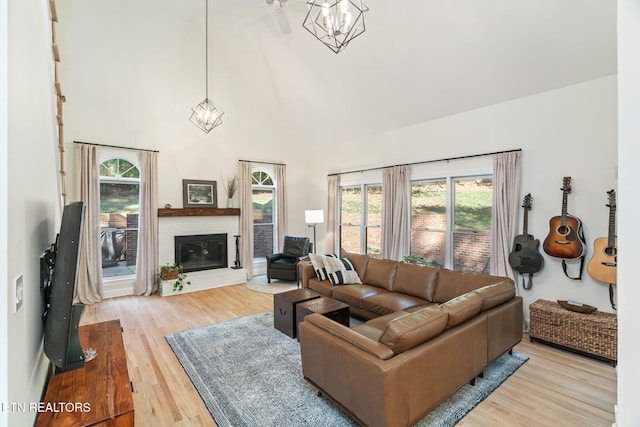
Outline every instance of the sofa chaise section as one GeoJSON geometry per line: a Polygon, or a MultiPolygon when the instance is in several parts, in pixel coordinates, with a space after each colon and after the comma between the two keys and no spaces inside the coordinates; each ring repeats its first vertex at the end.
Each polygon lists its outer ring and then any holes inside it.
{"type": "MultiPolygon", "coordinates": [[[[318,315],[310,315],[299,326],[304,378],[340,405],[361,423],[368,426],[409,426],[417,422],[453,392],[482,372],[487,364],[487,317],[477,316],[455,327],[447,329],[424,342],[406,340],[394,351],[389,346],[393,343],[373,340],[358,332],[357,328],[351,329],[318,315]]],[[[405,313],[405,317],[419,315],[420,311],[413,313],[405,313]]]]}
{"type": "Polygon", "coordinates": [[[349,304],[351,313],[368,320],[363,324],[349,328],[316,314],[308,315],[299,327],[303,374],[305,378],[355,417],[360,423],[370,426],[404,426],[413,425],[464,384],[473,381],[489,364],[516,345],[522,338],[523,312],[522,298],[516,295],[514,282],[510,278],[465,273],[371,258],[365,255],[347,254],[363,283],[334,285],[328,280],[319,280],[312,265],[301,266],[303,286],[349,304]]]}

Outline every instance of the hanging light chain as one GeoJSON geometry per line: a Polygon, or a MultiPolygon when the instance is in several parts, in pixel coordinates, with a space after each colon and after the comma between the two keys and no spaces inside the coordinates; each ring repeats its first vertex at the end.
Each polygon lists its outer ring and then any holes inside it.
{"type": "Polygon", "coordinates": [[[208,37],[208,14],[209,16],[208,10],[208,6],[209,0],[205,0],[206,5],[205,10],[205,66],[205,75],[206,99],[208,99],[208,37]]]}

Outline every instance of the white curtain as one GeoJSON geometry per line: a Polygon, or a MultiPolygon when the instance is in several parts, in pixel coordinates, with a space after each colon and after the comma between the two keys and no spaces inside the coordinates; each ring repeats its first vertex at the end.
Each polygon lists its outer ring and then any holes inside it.
{"type": "Polygon", "coordinates": [[[250,280],[253,276],[253,215],[252,192],[252,162],[239,161],[239,186],[238,190],[240,205],[240,253],[241,263],[247,272],[247,279],[250,280]]]}
{"type": "Polygon", "coordinates": [[[276,201],[277,205],[276,214],[277,216],[276,221],[278,234],[277,239],[277,253],[282,249],[282,244],[284,240],[284,236],[288,233],[287,195],[286,172],[286,165],[277,164],[279,165],[275,165],[276,195],[276,201]]]}
{"type": "Polygon", "coordinates": [[[91,304],[101,301],[103,295],[102,284],[102,274],[100,236],[100,186],[98,154],[98,147],[87,144],[76,144],[75,159],[77,179],[77,194],[80,201],[84,202],[85,210],[82,235],[81,250],[78,269],[77,285],[74,297],[74,303],[91,304]]]}
{"type": "Polygon", "coordinates": [[[138,240],[136,274],[134,289],[134,294],[147,296],[158,290],[153,276],[158,272],[158,203],[157,152],[142,151],[138,153],[140,165],[140,176],[138,230],[138,240]]]}
{"type": "Polygon", "coordinates": [[[408,255],[409,251],[409,167],[405,165],[386,168],[383,170],[382,191],[382,228],[381,257],[384,259],[401,260],[404,255],[408,255]]]}
{"type": "Polygon", "coordinates": [[[500,153],[494,156],[493,175],[492,237],[491,244],[490,269],[491,275],[507,276],[515,280],[515,275],[508,260],[513,240],[517,233],[519,208],[521,175],[520,168],[520,151],[500,153]]]}
{"type": "MultiPolygon", "coordinates": [[[[339,197],[339,175],[328,176],[328,196],[326,222],[326,236],[325,240],[326,250],[327,253],[335,253],[337,250],[336,237],[339,197]]],[[[321,252],[316,249],[317,253],[321,252]]]]}

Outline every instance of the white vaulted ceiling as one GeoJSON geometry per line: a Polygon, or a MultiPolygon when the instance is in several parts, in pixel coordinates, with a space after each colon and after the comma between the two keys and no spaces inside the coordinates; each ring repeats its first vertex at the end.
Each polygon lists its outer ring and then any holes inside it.
{"type": "Polygon", "coordinates": [[[601,0],[515,0],[394,1],[368,0],[367,31],[336,55],[301,27],[307,9],[303,0],[290,0],[284,11],[292,32],[283,34],[273,9],[260,0],[216,0],[213,9],[213,25],[221,43],[216,49],[226,54],[225,65],[250,84],[270,87],[264,98],[257,97],[256,102],[284,117],[302,133],[327,132],[339,139],[406,126],[545,91],[559,88],[616,73],[616,2],[601,0]]]}
{"type": "MultiPolygon", "coordinates": [[[[210,90],[213,101],[225,110],[227,121],[241,118],[256,126],[260,120],[276,124],[297,141],[345,140],[420,123],[493,104],[571,85],[616,73],[616,3],[608,0],[418,0],[395,1],[367,0],[366,32],[336,55],[301,27],[307,10],[305,0],[289,0],[283,13],[292,31],[284,34],[274,8],[262,0],[210,0],[210,90]]],[[[186,111],[204,96],[204,0],[113,0],[108,2],[60,0],[64,6],[61,27],[63,55],[65,43],[74,54],[63,61],[63,77],[74,78],[72,85],[80,89],[83,77],[104,75],[105,94],[113,95],[128,81],[144,102],[154,103],[153,96],[173,95],[176,112],[186,111]],[[73,32],[64,33],[65,19],[75,22],[73,32]],[[98,51],[106,59],[103,65],[90,58],[98,51]],[[80,19],[87,28],[77,26],[80,19]]],[[[98,91],[101,82],[87,81],[83,90],[98,91]]],[[[137,102],[128,92],[128,102],[137,102]]]]}

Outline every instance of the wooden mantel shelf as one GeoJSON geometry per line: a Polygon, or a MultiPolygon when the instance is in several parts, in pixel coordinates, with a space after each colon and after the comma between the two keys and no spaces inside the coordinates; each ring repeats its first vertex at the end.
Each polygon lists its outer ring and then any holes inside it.
{"type": "Polygon", "coordinates": [[[240,208],[173,208],[169,209],[161,208],[158,211],[158,217],[176,217],[199,216],[240,216],[240,208]]]}

